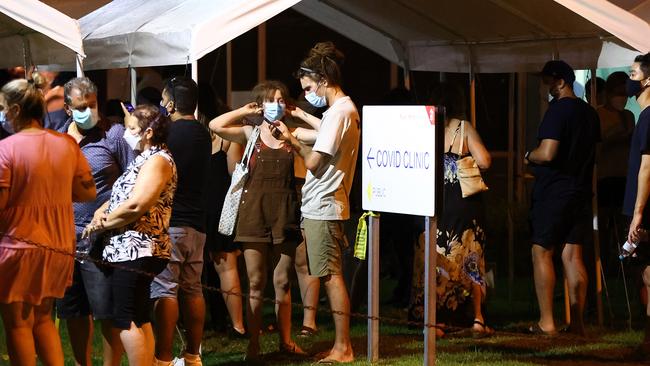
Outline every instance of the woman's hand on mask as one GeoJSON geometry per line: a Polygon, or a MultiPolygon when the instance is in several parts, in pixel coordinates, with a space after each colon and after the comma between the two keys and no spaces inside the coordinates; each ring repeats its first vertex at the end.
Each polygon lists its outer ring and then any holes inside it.
{"type": "Polygon", "coordinates": [[[240,108],[241,111],[243,116],[254,115],[258,115],[262,113],[263,112],[263,108],[255,102],[253,102],[245,105],[240,108]]]}

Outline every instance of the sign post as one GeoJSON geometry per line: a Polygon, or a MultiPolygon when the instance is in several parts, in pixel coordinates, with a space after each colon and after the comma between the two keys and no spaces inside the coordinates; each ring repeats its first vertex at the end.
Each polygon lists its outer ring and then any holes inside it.
{"type": "MultiPolygon", "coordinates": [[[[434,106],[365,106],[363,110],[362,151],[362,205],[364,210],[416,215],[425,217],[426,252],[425,261],[426,274],[425,279],[425,341],[424,360],[425,365],[435,365],[435,352],[436,248],[436,218],[439,211],[441,185],[435,182],[442,176],[441,152],[443,144],[436,140],[444,137],[444,122],[444,112],[434,106]]],[[[378,360],[378,332],[379,255],[379,220],[371,216],[368,280],[368,360],[372,362],[378,360]]]]}

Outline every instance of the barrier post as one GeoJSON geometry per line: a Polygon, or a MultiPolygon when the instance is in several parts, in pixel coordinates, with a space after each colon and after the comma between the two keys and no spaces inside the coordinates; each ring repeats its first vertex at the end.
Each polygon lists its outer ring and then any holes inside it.
{"type": "Polygon", "coordinates": [[[435,343],[436,329],[432,326],[436,324],[436,255],[437,257],[436,243],[437,221],[435,217],[426,217],[425,222],[425,312],[424,345],[425,349],[424,356],[424,366],[435,366],[436,352],[436,345],[435,343]]]}
{"type": "Polygon", "coordinates": [[[380,218],[371,214],[369,217],[369,228],[368,232],[369,236],[368,263],[368,297],[367,301],[368,305],[368,335],[367,339],[368,345],[367,360],[370,362],[376,362],[379,358],[379,321],[377,317],[379,316],[379,294],[380,290],[379,281],[380,270],[379,265],[379,247],[380,243],[379,238],[380,218]]]}

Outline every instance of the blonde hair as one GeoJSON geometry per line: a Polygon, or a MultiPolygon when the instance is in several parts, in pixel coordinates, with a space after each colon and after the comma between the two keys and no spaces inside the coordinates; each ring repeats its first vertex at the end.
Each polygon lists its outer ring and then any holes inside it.
{"type": "Polygon", "coordinates": [[[45,113],[45,105],[42,93],[35,84],[33,80],[17,79],[4,85],[0,91],[4,97],[7,108],[15,104],[20,107],[20,113],[12,120],[13,126],[15,131],[19,131],[31,123],[32,120],[37,120],[42,126],[42,120],[45,113]]]}

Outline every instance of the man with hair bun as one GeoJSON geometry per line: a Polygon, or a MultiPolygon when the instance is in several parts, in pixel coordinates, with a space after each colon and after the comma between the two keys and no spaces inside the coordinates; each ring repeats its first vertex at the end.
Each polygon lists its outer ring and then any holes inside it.
{"type": "Polygon", "coordinates": [[[350,218],[349,198],[359,146],[360,132],[360,118],[356,107],[350,98],[346,96],[341,88],[342,83],[341,72],[344,56],[331,42],[323,42],[315,45],[301,64],[297,74],[307,101],[315,107],[330,107],[323,114],[317,137],[313,147],[306,146],[293,136],[282,122],[269,127],[273,130],[278,129],[282,138],[295,149],[304,160],[308,171],[302,191],[302,212],[308,260],[309,273],[322,279],[332,309],[344,313],[333,315],[335,327],[335,340],[332,348],[318,363],[329,363],[352,362],[354,358],[350,340],[349,325],[350,321],[349,316],[350,308],[349,298],[343,277],[342,264],[343,251],[348,245],[344,232],[344,222],[350,218]]]}

